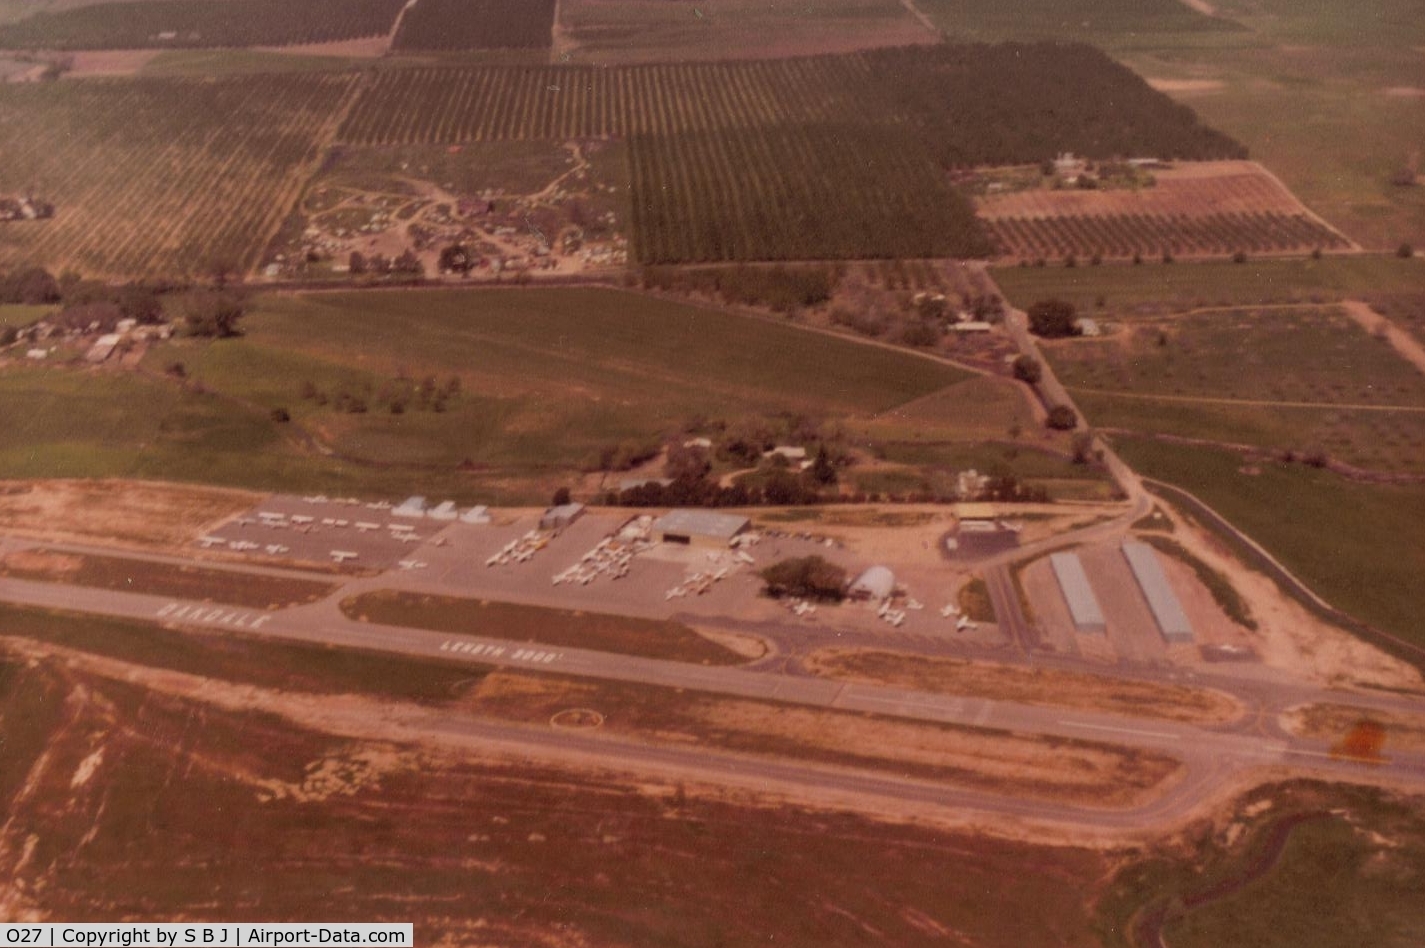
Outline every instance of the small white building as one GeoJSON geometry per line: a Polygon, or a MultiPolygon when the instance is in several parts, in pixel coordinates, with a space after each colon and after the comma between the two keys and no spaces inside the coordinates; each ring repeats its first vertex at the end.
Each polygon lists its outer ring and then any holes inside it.
{"type": "Polygon", "coordinates": [[[461,523],[476,525],[482,525],[491,523],[491,518],[485,505],[472,507],[459,517],[461,523]]]}
{"type": "Polygon", "coordinates": [[[854,600],[882,602],[891,598],[895,590],[895,576],[889,568],[882,565],[874,565],[863,571],[851,584],[848,590],[848,597],[854,600]]]}
{"type": "Polygon", "coordinates": [[[446,500],[425,513],[428,518],[439,521],[453,521],[459,516],[454,501],[446,500]]]}
{"type": "Polygon", "coordinates": [[[426,509],[426,497],[419,495],[412,495],[391,511],[391,516],[414,519],[421,519],[425,517],[426,509]]]}

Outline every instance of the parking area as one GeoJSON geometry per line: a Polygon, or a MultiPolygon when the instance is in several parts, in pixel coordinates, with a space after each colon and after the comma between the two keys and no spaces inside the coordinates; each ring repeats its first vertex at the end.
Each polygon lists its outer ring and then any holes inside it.
{"type": "Polygon", "coordinates": [[[844,540],[797,529],[759,528],[751,540],[731,547],[658,543],[651,530],[654,514],[591,509],[560,530],[540,529],[541,509],[490,510],[482,522],[404,516],[391,503],[276,495],[225,522],[195,542],[197,547],[269,560],[331,565],[387,573],[392,587],[438,590],[448,595],[485,598],[653,618],[718,619],[884,636],[889,644],[899,638],[992,648],[1004,642],[993,624],[963,624],[956,606],[959,586],[968,576],[948,567],[929,542],[896,552],[897,595],[885,604],[853,602],[832,606],[772,600],[762,595],[761,568],[781,560],[816,555],[843,567],[853,579],[885,551],[849,549],[844,540]]]}
{"type": "Polygon", "coordinates": [[[394,517],[390,503],[282,495],[274,495],[251,509],[233,517],[194,542],[198,548],[297,562],[334,564],[362,569],[385,570],[413,557],[416,550],[450,524],[443,522],[394,517]]]}
{"type": "Polygon", "coordinates": [[[411,552],[410,582],[462,596],[497,599],[654,618],[678,616],[692,622],[701,617],[826,629],[843,629],[889,636],[919,636],[979,645],[993,644],[998,633],[991,625],[957,629],[958,615],[942,611],[955,600],[958,582],[940,563],[906,576],[906,595],[897,597],[891,607],[904,617],[893,627],[875,604],[855,603],[794,610],[790,604],[763,597],[759,569],[784,559],[817,555],[841,566],[853,577],[870,564],[841,544],[813,534],[774,530],[756,532],[756,540],[733,548],[657,543],[647,529],[653,517],[625,511],[591,510],[560,531],[539,531],[539,510],[494,511],[491,524],[452,523],[411,552]]]}

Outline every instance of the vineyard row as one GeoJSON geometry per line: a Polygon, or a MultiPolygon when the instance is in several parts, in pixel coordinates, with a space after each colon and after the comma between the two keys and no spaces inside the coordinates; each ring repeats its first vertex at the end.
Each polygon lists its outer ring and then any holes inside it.
{"type": "Polygon", "coordinates": [[[1238,252],[1259,253],[1343,249],[1350,245],[1338,233],[1307,215],[1270,212],[1243,212],[1205,215],[1135,215],[1069,216],[1046,218],[1000,218],[984,221],[1000,256],[1022,259],[1055,259],[1069,256],[1119,258],[1168,252],[1174,254],[1232,254],[1238,252]]]}
{"type": "Polygon", "coordinates": [[[31,190],[56,204],[56,217],[41,224],[0,227],[0,268],[36,263],[56,269],[73,268],[87,274],[120,277],[193,274],[220,260],[240,268],[251,265],[305,168],[317,158],[323,127],[328,127],[354,80],[348,76],[290,76],[236,81],[99,82],[8,90],[0,100],[0,115],[8,131],[0,146],[0,190],[31,190]]]}

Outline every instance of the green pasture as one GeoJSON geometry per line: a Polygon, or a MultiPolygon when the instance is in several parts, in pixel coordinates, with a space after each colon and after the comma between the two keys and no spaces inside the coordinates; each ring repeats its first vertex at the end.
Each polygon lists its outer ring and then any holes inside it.
{"type": "Polygon", "coordinates": [[[1249,945],[1264,948],[1342,948],[1361,945],[1402,947],[1419,943],[1425,934],[1425,911],[1418,897],[1418,882],[1425,865],[1425,830],[1417,799],[1366,787],[1309,780],[1261,787],[1234,803],[1229,832],[1204,833],[1170,850],[1151,851],[1123,865],[1095,908],[1101,932],[1097,944],[1119,948],[1159,942],[1181,948],[1249,945]],[[1143,927],[1152,918],[1161,919],[1161,940],[1143,927]]]}
{"type": "Polygon", "coordinates": [[[1116,437],[1115,444],[1123,458],[1140,473],[1190,491],[1271,553],[1331,605],[1402,638],[1425,645],[1425,631],[1419,621],[1419,578],[1425,570],[1425,549],[1414,526],[1425,522],[1425,484],[1398,485],[1358,483],[1305,465],[1268,463],[1247,468],[1239,455],[1228,451],[1127,437],[1116,437]]]}
{"type": "MultiPolygon", "coordinates": [[[[143,476],[251,487],[386,496],[408,493],[413,482],[460,499],[540,500],[614,447],[653,444],[698,419],[735,423],[754,417],[850,423],[962,382],[968,373],[931,360],[762,320],[612,290],[581,288],[342,293],[258,297],[240,338],[212,342],[183,338],[157,345],[145,356],[144,373],[93,372],[59,365],[13,366],[0,376],[0,399],[16,420],[0,429],[0,477],[143,476]],[[273,419],[278,409],[288,412],[290,423],[273,419]],[[171,371],[180,363],[185,381],[171,371]]],[[[951,416],[934,429],[943,438],[957,437],[951,416]]]]}
{"type": "Polygon", "coordinates": [[[1269,401],[1416,406],[1425,407],[1425,377],[1382,339],[1377,339],[1343,313],[1332,307],[1247,308],[1197,313],[1167,320],[1129,324],[1108,337],[1054,343],[1045,347],[1059,377],[1066,386],[1152,394],[1269,401]]]}
{"type": "Polygon", "coordinates": [[[1106,393],[1077,391],[1072,394],[1077,405],[1094,427],[1165,435],[1259,448],[1274,455],[1290,451],[1303,456],[1319,453],[1329,459],[1372,471],[1391,473],[1420,472],[1425,464],[1425,412],[1371,411],[1189,403],[1125,397],[1106,393]]]}
{"type": "Polygon", "coordinates": [[[367,58],[286,53],[251,49],[174,49],[161,52],[142,66],[138,73],[143,76],[166,77],[200,77],[254,75],[276,73],[340,71],[368,67],[375,61],[367,58]]]}
{"type": "Polygon", "coordinates": [[[1145,45],[1174,47],[1241,42],[1247,30],[1227,17],[1208,17],[1178,0],[1025,0],[1011,5],[993,0],[918,0],[918,5],[952,41],[997,42],[1008,40],[1069,40],[1087,42],[1110,49],[1145,45]]]}
{"type": "Polygon", "coordinates": [[[1394,472],[1420,470],[1425,453],[1425,375],[1336,309],[1318,307],[1204,312],[1166,320],[1132,323],[1105,339],[1063,341],[1044,346],[1045,353],[1082,411],[1094,426],[1257,446],[1275,451],[1315,453],[1359,467],[1394,472]]]}
{"type": "Polygon", "coordinates": [[[993,268],[990,273],[1009,301],[1023,309],[1044,298],[1055,297],[1074,302],[1082,315],[1121,316],[1162,314],[1206,307],[1329,301],[1372,293],[1418,291],[1425,281],[1425,259],[1399,259],[1388,255],[1355,255],[1292,259],[1250,260],[1242,265],[1229,262],[1177,262],[1166,265],[1153,258],[1140,265],[1120,264],[1068,268],[1063,266],[993,268]]]}
{"type": "Polygon", "coordinates": [[[1326,815],[1300,824],[1292,830],[1278,862],[1266,874],[1222,898],[1188,910],[1165,928],[1166,942],[1184,948],[1245,944],[1267,948],[1319,948],[1352,945],[1404,946],[1425,941],[1425,907],[1419,899],[1418,883],[1425,870],[1425,824],[1416,813],[1392,806],[1388,815],[1370,821],[1382,825],[1375,833],[1360,830],[1356,813],[1326,815]]]}
{"type": "Polygon", "coordinates": [[[20,304],[0,304],[0,329],[11,327],[21,327],[31,324],[47,314],[55,311],[55,307],[42,305],[36,306],[20,304]]]}

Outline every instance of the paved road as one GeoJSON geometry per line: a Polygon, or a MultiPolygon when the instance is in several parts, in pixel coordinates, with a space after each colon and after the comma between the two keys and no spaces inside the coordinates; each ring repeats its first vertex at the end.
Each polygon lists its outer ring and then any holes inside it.
{"type": "Polygon", "coordinates": [[[356,622],[332,616],[313,606],[274,611],[222,607],[152,596],[0,578],[0,600],[187,626],[230,629],[270,638],[496,666],[527,668],[580,676],[648,684],[1039,735],[1092,740],[1165,753],[1185,762],[1186,776],[1147,806],[1124,810],[1100,810],[1035,799],[977,793],[899,777],[698,749],[656,746],[577,732],[553,731],[476,720],[456,713],[432,713],[430,728],[467,735],[531,755],[542,749],[583,753],[611,768],[665,767],[704,777],[780,790],[847,793],[1094,827],[1144,830],[1182,816],[1225,777],[1239,770],[1281,764],[1317,773],[1360,777],[1368,768],[1380,776],[1425,787],[1425,755],[1398,755],[1379,766],[1336,760],[1322,744],[1250,731],[1214,728],[778,674],[744,668],[699,666],[660,660],[356,622]]]}

